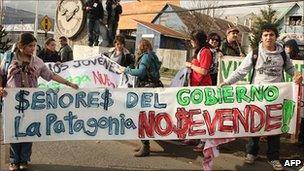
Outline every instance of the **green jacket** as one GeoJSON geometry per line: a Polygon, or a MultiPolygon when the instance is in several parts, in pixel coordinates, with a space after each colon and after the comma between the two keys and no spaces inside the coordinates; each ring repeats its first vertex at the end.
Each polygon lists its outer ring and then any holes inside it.
{"type": "Polygon", "coordinates": [[[64,45],[66,46],[61,47],[59,51],[60,59],[61,57],[61,62],[65,62],[73,60],[73,52],[70,46],[68,45],[64,45]]]}
{"type": "Polygon", "coordinates": [[[220,49],[221,49],[221,50],[224,55],[235,56],[240,56],[241,52],[240,54],[240,49],[242,53],[245,54],[243,49],[241,47],[239,43],[239,46],[235,43],[231,45],[231,44],[228,43],[226,39],[222,42],[220,49]]]}

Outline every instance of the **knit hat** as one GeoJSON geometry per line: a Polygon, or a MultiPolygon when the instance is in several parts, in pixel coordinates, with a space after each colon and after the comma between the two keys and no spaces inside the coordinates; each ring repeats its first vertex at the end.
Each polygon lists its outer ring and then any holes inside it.
{"type": "Polygon", "coordinates": [[[226,33],[227,35],[231,32],[235,32],[239,33],[239,31],[236,27],[232,27],[228,29],[227,29],[226,33]]]}

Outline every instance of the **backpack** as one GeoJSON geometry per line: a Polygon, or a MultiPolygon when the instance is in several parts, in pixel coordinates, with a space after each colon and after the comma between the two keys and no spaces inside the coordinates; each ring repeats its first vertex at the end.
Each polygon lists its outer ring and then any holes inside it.
{"type": "MultiPolygon", "coordinates": [[[[13,52],[9,51],[8,51],[3,54],[3,59],[1,61],[1,68],[0,66],[1,71],[3,71],[2,81],[1,86],[4,87],[6,86],[7,81],[7,77],[8,69],[12,61],[14,54],[13,52]]],[[[0,112],[2,112],[3,98],[0,98],[0,112]]]]}
{"type": "Polygon", "coordinates": [[[209,69],[209,73],[212,74],[216,74],[218,71],[218,67],[217,69],[218,65],[218,62],[216,56],[216,52],[210,49],[212,57],[212,63],[209,69]]]}
{"type": "Polygon", "coordinates": [[[4,72],[1,85],[3,87],[5,87],[7,82],[7,77],[8,69],[11,63],[14,56],[14,52],[8,51],[4,53],[3,58],[1,62],[1,66],[0,69],[4,72]]]}
{"type": "MultiPolygon", "coordinates": [[[[252,59],[252,64],[253,68],[252,73],[250,80],[250,84],[252,84],[253,80],[253,76],[255,72],[255,68],[258,56],[259,50],[258,52],[258,48],[253,50],[252,59]]],[[[286,64],[286,60],[287,56],[285,51],[284,50],[279,54],[282,56],[284,64],[283,62],[283,68],[285,68],[286,64]]],[[[283,75],[283,81],[284,79],[284,73],[283,75]]]]}

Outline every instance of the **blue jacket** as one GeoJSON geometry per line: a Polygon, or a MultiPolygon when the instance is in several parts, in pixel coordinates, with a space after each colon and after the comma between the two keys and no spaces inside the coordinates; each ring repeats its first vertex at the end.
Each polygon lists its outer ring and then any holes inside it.
{"type": "Polygon", "coordinates": [[[147,81],[149,74],[153,79],[158,80],[159,80],[160,76],[159,70],[160,70],[161,63],[158,58],[154,52],[152,52],[146,53],[148,52],[144,53],[139,57],[139,63],[137,67],[138,68],[132,69],[129,67],[126,68],[125,73],[129,74],[133,76],[137,76],[140,82],[141,81],[147,81]]]}

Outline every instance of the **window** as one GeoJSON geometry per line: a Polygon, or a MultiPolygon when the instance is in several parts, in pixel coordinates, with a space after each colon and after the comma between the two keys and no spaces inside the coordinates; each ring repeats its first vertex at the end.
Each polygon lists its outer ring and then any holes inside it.
{"type": "Polygon", "coordinates": [[[290,16],[289,19],[289,25],[292,26],[301,26],[302,22],[302,16],[290,16]]]}

